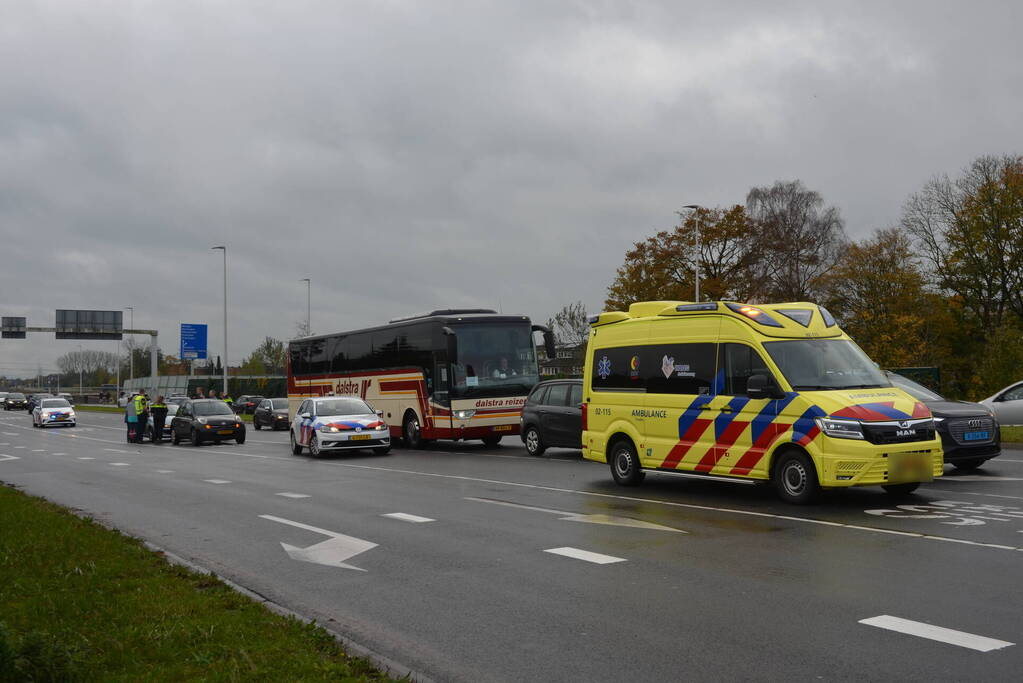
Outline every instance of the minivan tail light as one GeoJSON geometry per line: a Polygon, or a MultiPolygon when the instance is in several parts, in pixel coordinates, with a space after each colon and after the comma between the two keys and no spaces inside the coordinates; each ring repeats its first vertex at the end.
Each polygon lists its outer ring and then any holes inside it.
{"type": "Polygon", "coordinates": [[[581,423],[583,431],[587,431],[587,419],[588,409],[587,411],[588,404],[584,401],[581,405],[581,423]]]}

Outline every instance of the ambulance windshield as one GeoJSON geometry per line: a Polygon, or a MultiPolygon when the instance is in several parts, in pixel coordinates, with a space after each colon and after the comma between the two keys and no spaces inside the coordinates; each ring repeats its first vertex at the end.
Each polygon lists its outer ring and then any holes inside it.
{"type": "Polygon", "coordinates": [[[830,340],[814,339],[804,340],[765,342],[764,346],[795,391],[828,390],[890,387],[890,383],[881,370],[850,340],[830,340]]]}

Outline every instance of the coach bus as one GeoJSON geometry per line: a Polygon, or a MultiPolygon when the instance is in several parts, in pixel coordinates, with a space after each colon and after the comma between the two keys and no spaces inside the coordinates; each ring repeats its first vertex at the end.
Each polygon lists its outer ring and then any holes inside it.
{"type": "Polygon", "coordinates": [[[387,325],[348,332],[299,338],[289,342],[288,365],[289,414],[293,417],[303,398],[330,395],[358,395],[382,412],[390,427],[392,437],[402,437],[410,447],[420,448],[434,439],[463,440],[479,439],[489,446],[497,445],[503,436],[518,434],[521,409],[530,390],[539,380],[534,333],[541,332],[548,357],[554,357],[554,338],[548,327],[532,324],[527,316],[502,315],[488,309],[448,309],[391,321],[387,325]]]}

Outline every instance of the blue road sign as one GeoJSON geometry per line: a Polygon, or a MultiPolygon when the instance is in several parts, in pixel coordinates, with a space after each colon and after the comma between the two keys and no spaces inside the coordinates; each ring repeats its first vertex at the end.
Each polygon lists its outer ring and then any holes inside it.
{"type": "Polygon", "coordinates": [[[182,360],[189,359],[207,359],[207,324],[188,324],[182,323],[180,334],[180,357],[182,360]]]}

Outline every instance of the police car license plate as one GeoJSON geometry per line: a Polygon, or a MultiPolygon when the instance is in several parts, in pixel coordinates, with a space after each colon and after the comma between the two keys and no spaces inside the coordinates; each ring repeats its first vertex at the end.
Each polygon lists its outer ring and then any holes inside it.
{"type": "Polygon", "coordinates": [[[494,431],[511,431],[513,426],[509,425],[499,425],[501,426],[496,426],[494,427],[494,431]]]}
{"type": "Polygon", "coordinates": [[[904,454],[895,454],[891,456],[889,482],[927,482],[933,480],[933,470],[930,454],[908,453],[904,454]]]}
{"type": "Polygon", "coordinates": [[[964,435],[964,440],[969,441],[981,440],[985,440],[989,439],[989,432],[985,431],[980,431],[976,432],[966,432],[964,435]]]}
{"type": "Polygon", "coordinates": [[[218,431],[218,434],[223,435],[232,434],[234,430],[228,429],[223,429],[218,431]]]}
{"type": "Polygon", "coordinates": [[[371,435],[365,434],[357,434],[359,435],[354,435],[350,436],[350,440],[369,440],[371,437],[371,435]]]}

